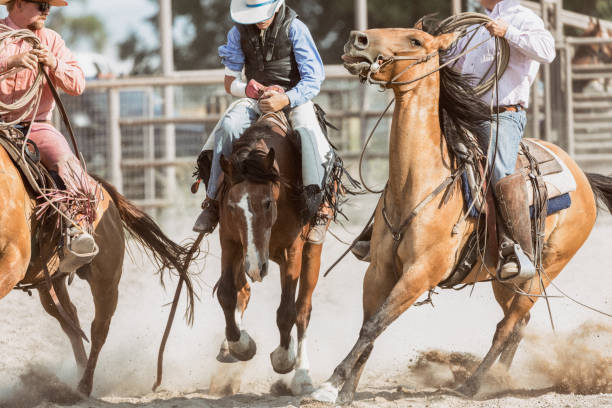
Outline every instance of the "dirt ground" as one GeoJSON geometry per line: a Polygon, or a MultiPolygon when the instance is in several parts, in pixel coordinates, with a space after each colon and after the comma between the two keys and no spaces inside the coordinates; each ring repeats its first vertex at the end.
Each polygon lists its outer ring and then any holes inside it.
{"type": "MultiPolygon", "coordinates": [[[[322,405],[286,395],[284,384],[292,377],[274,374],[268,355],[279,345],[275,318],[279,300],[278,268],[273,267],[264,282],[253,285],[251,301],[245,319],[246,328],[258,344],[258,353],[250,362],[227,366],[214,360],[224,333],[223,315],[216,299],[212,299],[212,288],[219,274],[219,248],[215,234],[208,242],[209,255],[192,269],[200,271],[200,296],[193,328],[177,318],[165,355],[164,381],[158,393],[150,392],[156,373],[156,355],[176,281],[171,281],[164,291],[146,258],[137,248],[132,250],[132,259],[128,258],[121,283],[119,305],[98,364],[91,398],[84,399],[74,391],[79,378],[69,343],[56,321],[44,313],[37,297],[15,292],[0,301],[0,408],[19,408],[72,406],[81,408],[118,407],[182,408],[191,407],[317,407],[322,405]],[[211,385],[229,378],[241,390],[235,396],[212,396],[211,385]]],[[[353,407],[529,407],[612,407],[612,320],[561,297],[550,299],[556,334],[553,333],[544,301],[536,303],[527,332],[509,375],[493,369],[480,393],[473,399],[460,398],[451,391],[486,353],[501,312],[487,283],[460,291],[438,291],[433,304],[407,310],[379,339],[367,365],[353,407]]],[[[349,257],[328,278],[321,278],[315,294],[309,337],[311,371],[315,386],[325,380],[353,345],[361,324],[361,281],[367,265],[349,257]]],[[[612,312],[612,257],[607,257],[612,247],[612,217],[602,214],[589,240],[555,282],[566,294],[608,313],[612,312]]],[[[182,239],[193,236],[189,231],[197,209],[188,207],[164,216],[162,224],[173,238],[182,239]]],[[[70,289],[86,332],[93,315],[93,307],[87,284],[77,278],[70,289]]],[[[356,221],[345,228],[334,226],[335,234],[347,239],[357,232],[374,204],[370,201],[365,208],[351,208],[356,221]]],[[[330,265],[346,246],[328,235],[324,256],[323,269],[330,265]]],[[[550,295],[560,295],[552,288],[550,295]]]]}

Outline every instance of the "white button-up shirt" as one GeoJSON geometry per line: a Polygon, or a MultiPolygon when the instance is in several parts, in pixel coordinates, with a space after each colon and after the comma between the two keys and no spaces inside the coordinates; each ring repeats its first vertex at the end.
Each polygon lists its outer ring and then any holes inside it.
{"type": "MultiPolygon", "coordinates": [[[[520,5],[519,0],[503,0],[495,5],[494,9],[487,13],[491,19],[496,20],[500,19],[509,24],[505,36],[510,46],[510,56],[508,68],[499,80],[499,105],[514,105],[519,104],[528,107],[530,86],[534,81],[541,63],[551,63],[555,57],[555,47],[554,40],[551,34],[545,27],[542,19],[530,10],[520,5]]],[[[475,84],[479,82],[481,78],[490,76],[494,71],[494,67],[488,72],[495,55],[495,42],[486,29],[482,26],[474,36],[466,50],[486,40],[491,39],[458,60],[455,69],[475,76],[475,84]]],[[[474,33],[470,32],[458,42],[456,53],[462,50],[470,37],[474,33]]],[[[484,103],[490,104],[493,96],[492,91],[489,91],[482,96],[484,103]]],[[[497,105],[495,99],[492,104],[497,105]]]]}

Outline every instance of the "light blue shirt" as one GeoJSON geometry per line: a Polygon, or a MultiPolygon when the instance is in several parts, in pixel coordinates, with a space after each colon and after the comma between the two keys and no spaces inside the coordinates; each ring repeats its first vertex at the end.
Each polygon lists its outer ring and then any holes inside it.
{"type": "MultiPolygon", "coordinates": [[[[296,86],[285,93],[289,97],[291,107],[299,106],[309,101],[319,93],[321,85],[325,77],[323,63],[309,31],[305,24],[296,18],[292,23],[289,30],[289,38],[293,46],[293,51],[301,78],[296,86]]],[[[229,32],[227,38],[227,43],[219,47],[218,51],[223,63],[229,70],[241,72],[245,63],[244,53],[241,48],[240,39],[240,33],[235,26],[229,32]]]]}

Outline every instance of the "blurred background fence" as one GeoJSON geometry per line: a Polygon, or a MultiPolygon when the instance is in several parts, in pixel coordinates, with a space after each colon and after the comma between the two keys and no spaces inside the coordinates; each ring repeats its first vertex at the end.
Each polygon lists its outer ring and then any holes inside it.
{"type": "MultiPolygon", "coordinates": [[[[89,81],[84,95],[77,97],[63,96],[90,171],[101,175],[112,182],[129,198],[144,207],[163,208],[173,204],[188,191],[197,155],[209,134],[232,99],[223,89],[223,70],[185,71],[175,72],[170,67],[161,76],[141,76],[89,81]]],[[[551,65],[543,66],[533,88],[526,136],[540,138],[559,144],[578,160],[583,167],[608,172],[612,163],[612,60],[583,65],[572,64],[572,58],[578,47],[612,46],[612,39],[563,36],[563,26],[585,29],[591,21],[588,16],[562,10],[560,1],[545,0],[540,3],[525,1],[525,5],[541,15],[556,38],[557,57],[551,65]],[[590,85],[576,87],[579,80],[590,85]]],[[[328,113],[328,119],[341,130],[330,130],[330,137],[353,172],[364,141],[384,108],[392,96],[391,92],[381,92],[378,87],[362,84],[339,65],[328,65],[322,91],[315,99],[328,113]]],[[[387,142],[390,120],[389,113],[378,128],[368,151],[363,173],[371,184],[384,185],[387,172],[387,142]]],[[[601,21],[603,29],[612,29],[612,22],[601,21]]]]}

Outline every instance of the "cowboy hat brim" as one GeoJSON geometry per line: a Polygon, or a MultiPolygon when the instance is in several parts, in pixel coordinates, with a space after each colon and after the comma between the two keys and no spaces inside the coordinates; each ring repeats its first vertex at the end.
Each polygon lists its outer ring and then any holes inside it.
{"type": "Polygon", "coordinates": [[[230,11],[231,17],[234,22],[245,25],[252,24],[256,24],[267,20],[273,17],[278,8],[285,0],[270,0],[255,7],[247,5],[246,0],[232,0],[231,2],[230,11]]]}
{"type": "MultiPolygon", "coordinates": [[[[59,7],[66,6],[69,4],[64,0],[32,0],[34,1],[44,3],[48,3],[52,6],[59,7]]],[[[0,0],[0,5],[6,5],[9,1],[10,0],[0,0]]]]}

